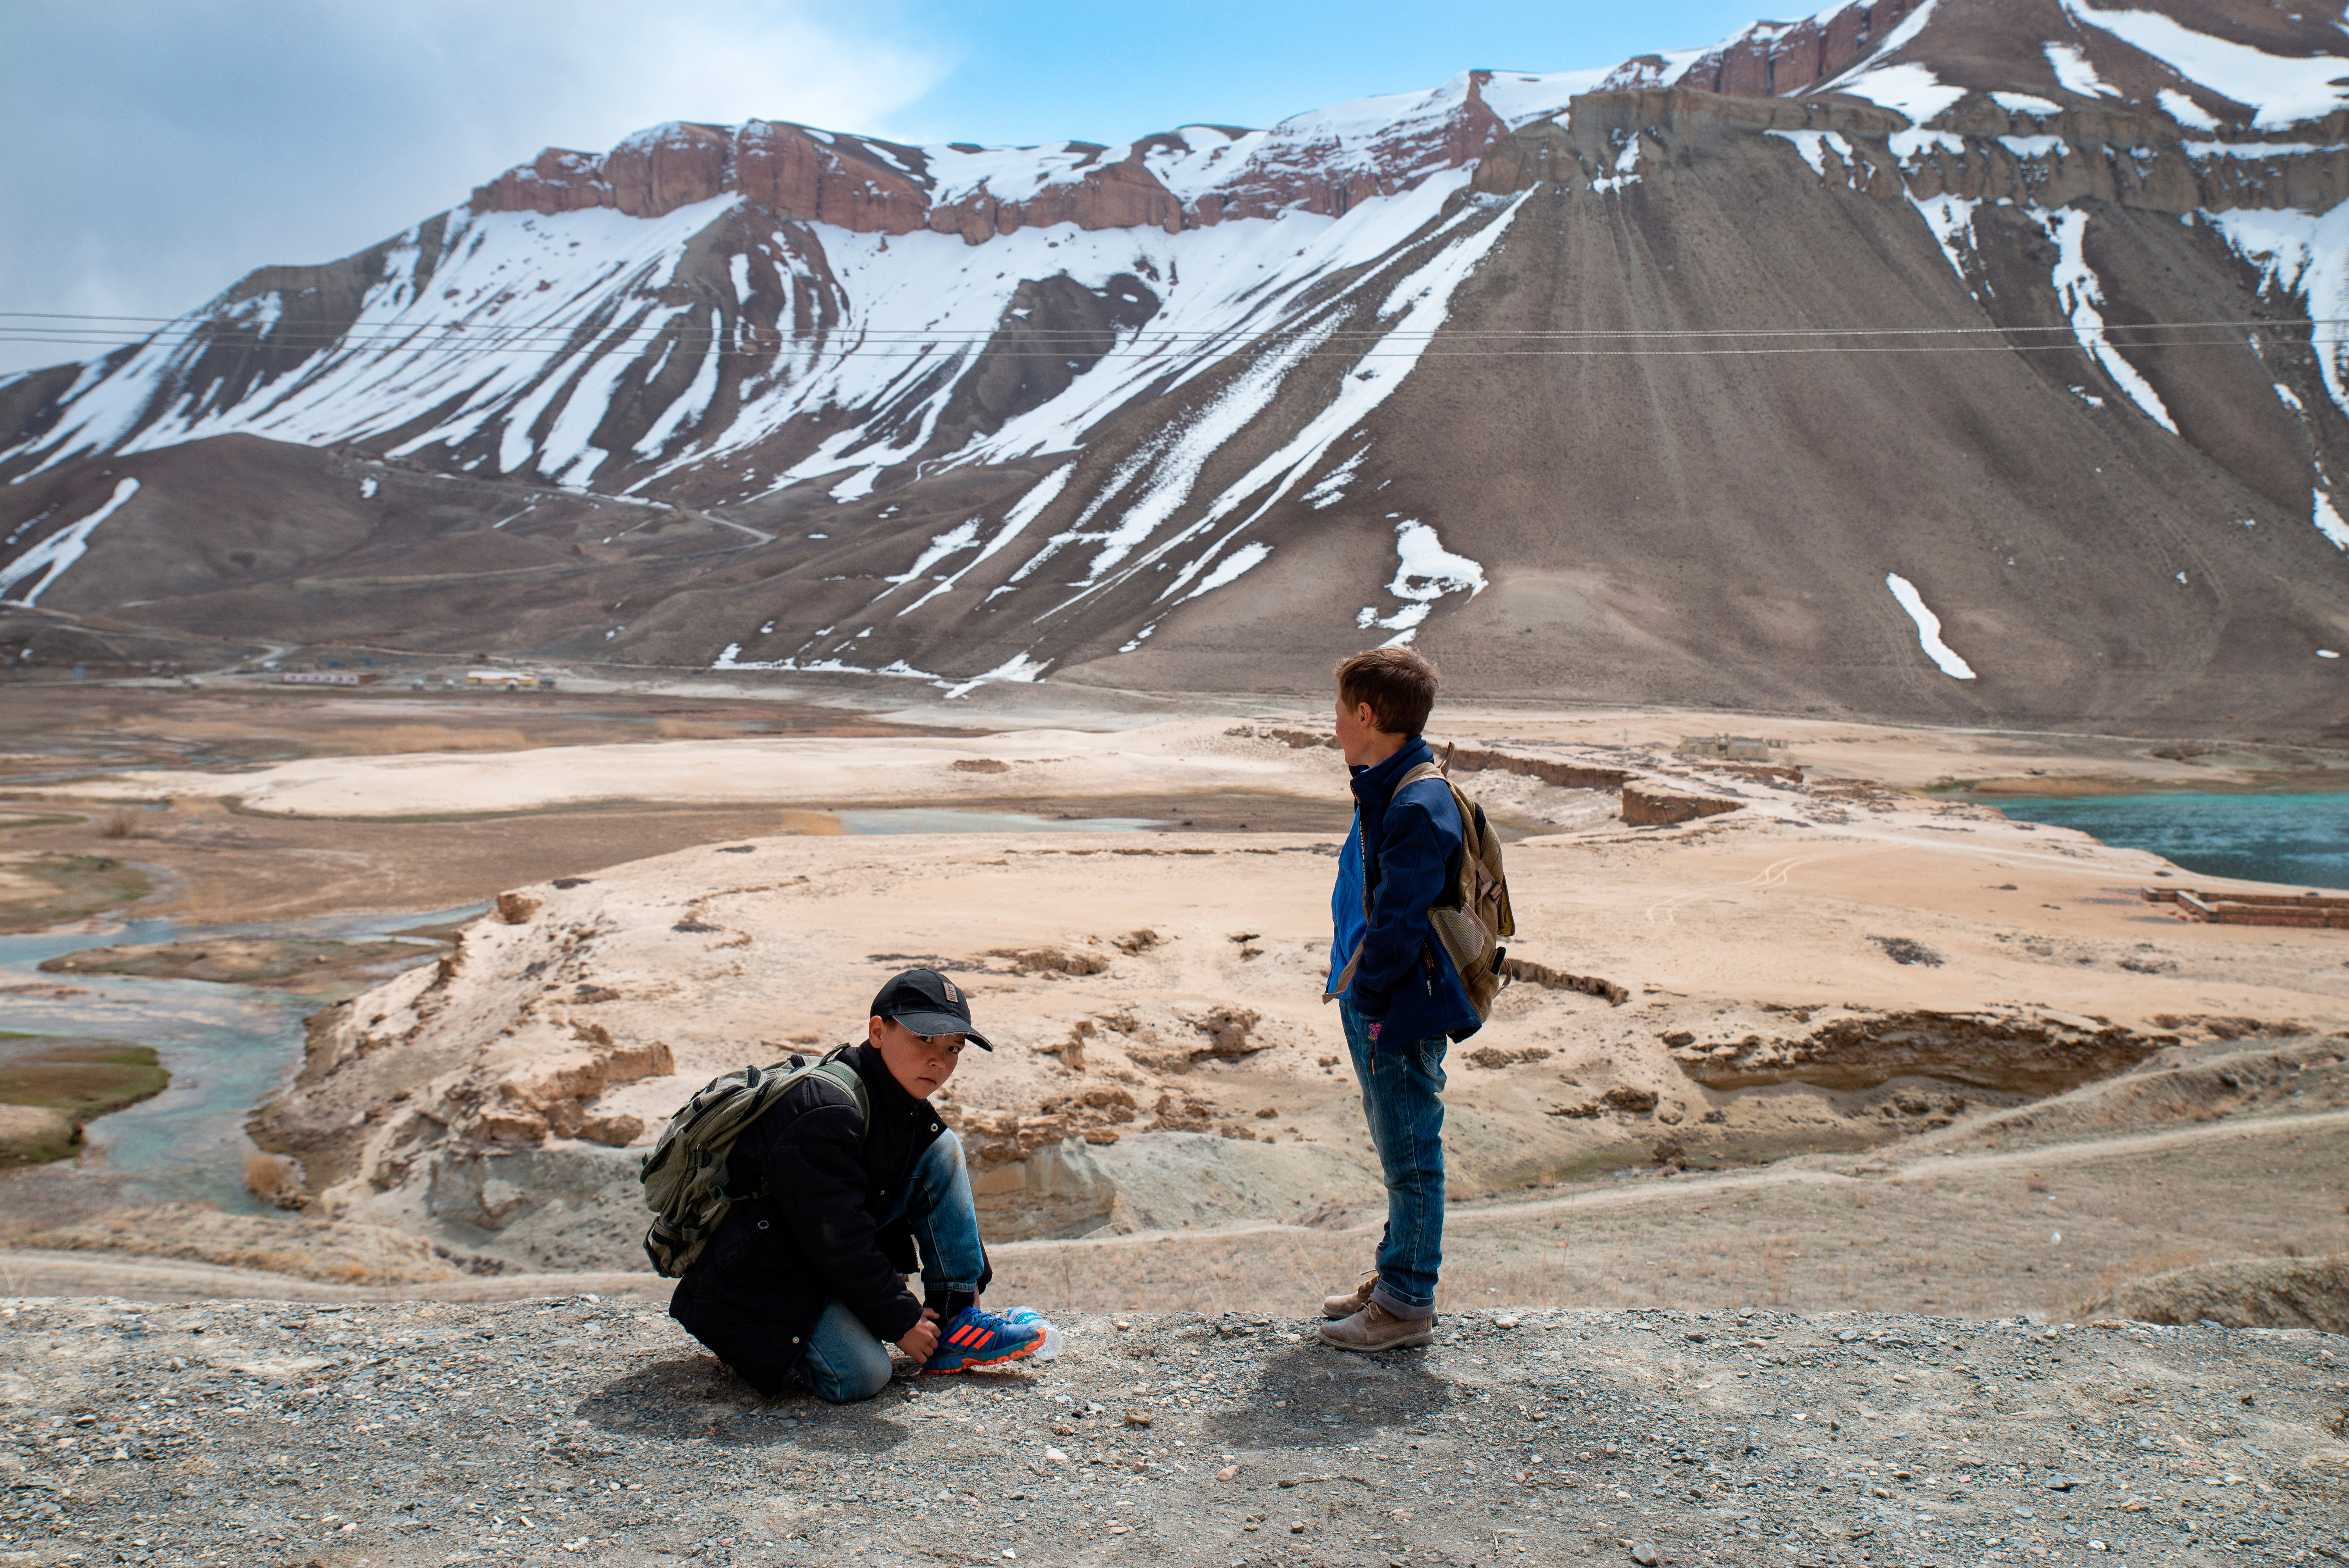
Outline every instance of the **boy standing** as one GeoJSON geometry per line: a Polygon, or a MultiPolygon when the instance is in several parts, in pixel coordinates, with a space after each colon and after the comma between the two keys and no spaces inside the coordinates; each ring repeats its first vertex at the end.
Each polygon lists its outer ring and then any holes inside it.
{"type": "Polygon", "coordinates": [[[1407,647],[1388,646],[1351,655],[1337,667],[1336,736],[1352,776],[1355,823],[1340,859],[1331,905],[1335,933],[1327,996],[1336,998],[1389,1196],[1389,1218],[1372,1271],[1355,1290],[1326,1298],[1320,1340],[1343,1350],[1373,1351],[1428,1344],[1432,1339],[1445,1201],[1442,1144],[1444,1060],[1449,1041],[1474,1034],[1481,1021],[1427,915],[1431,906],[1451,895],[1459,877],[1462,834],[1459,812],[1445,779],[1433,775],[1397,789],[1398,780],[1433,757],[1422,735],[1435,696],[1439,674],[1429,659],[1407,647]]]}
{"type": "Polygon", "coordinates": [[[979,1310],[977,1300],[990,1280],[960,1144],[927,1100],[952,1075],[966,1043],[993,1048],[972,1026],[966,993],[934,970],[909,970],[889,980],[872,1003],[867,1040],[840,1056],[863,1084],[864,1102],[821,1072],[801,1078],[740,1135],[729,1158],[731,1172],[763,1190],[730,1205],[711,1241],[683,1275],[669,1314],[764,1396],[774,1398],[793,1371],[827,1402],[870,1398],[891,1379],[890,1342],[933,1375],[995,1366],[1034,1354],[1045,1342],[1045,1325],[1013,1323],[979,1310]],[[916,1300],[905,1286],[917,1243],[926,1299],[916,1300]]]}

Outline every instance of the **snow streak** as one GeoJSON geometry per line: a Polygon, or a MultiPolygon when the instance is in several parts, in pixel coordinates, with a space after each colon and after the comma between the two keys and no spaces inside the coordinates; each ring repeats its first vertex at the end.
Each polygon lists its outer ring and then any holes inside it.
{"type": "Polygon", "coordinates": [[[91,512],[45,539],[0,569],[0,602],[32,606],[59,577],[86,553],[94,531],[138,493],[141,482],[135,478],[120,479],[110,498],[91,512]],[[36,573],[42,573],[40,581],[20,595],[10,599],[11,591],[36,573]]]}
{"type": "Polygon", "coordinates": [[[1961,680],[1973,680],[1977,676],[1967,662],[1942,640],[1940,620],[1924,603],[1918,590],[1909,580],[1898,574],[1887,573],[1886,585],[1915,624],[1922,650],[1946,676],[1961,680]]]}
{"type": "Polygon", "coordinates": [[[1418,520],[1403,519],[1397,523],[1398,571],[1387,592],[1406,603],[1392,614],[1381,617],[1374,607],[1365,607],[1356,618],[1360,628],[1380,627],[1396,632],[1383,645],[1392,646],[1410,644],[1437,600],[1449,593],[1466,592],[1472,598],[1488,586],[1482,564],[1444,548],[1433,528],[1418,520]]]}
{"type": "Polygon", "coordinates": [[[2105,304],[2100,282],[2084,258],[2084,237],[2088,219],[2086,212],[2068,210],[2043,215],[2043,227],[2058,246],[2059,255],[2053,274],[2054,287],[2069,317],[2078,342],[2130,399],[2150,418],[2175,436],[2178,431],[2166,407],[2148,381],[2107,342],[2100,307],[2105,304]]]}

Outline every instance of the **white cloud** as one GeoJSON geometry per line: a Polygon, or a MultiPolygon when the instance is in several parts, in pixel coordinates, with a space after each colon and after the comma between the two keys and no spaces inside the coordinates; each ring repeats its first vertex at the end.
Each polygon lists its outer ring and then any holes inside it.
{"type": "MultiPolygon", "coordinates": [[[[13,152],[0,166],[0,309],[165,315],[191,307],[257,265],[327,262],[388,237],[551,144],[601,151],[632,131],[674,119],[730,123],[756,116],[888,134],[893,118],[939,82],[950,62],[933,45],[895,36],[880,6],[851,17],[800,0],[709,0],[667,7],[606,0],[428,0],[360,6],[323,0],[164,0],[101,5],[23,0],[0,9],[0,129],[13,152]]],[[[0,372],[75,357],[79,349],[0,345],[0,372]]]]}

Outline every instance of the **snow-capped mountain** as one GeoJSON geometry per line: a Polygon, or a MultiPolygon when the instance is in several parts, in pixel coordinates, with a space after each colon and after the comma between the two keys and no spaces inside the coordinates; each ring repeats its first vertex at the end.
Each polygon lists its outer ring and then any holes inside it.
{"type": "Polygon", "coordinates": [[[1475,690],[1948,716],[2344,718],[2335,650],[2349,640],[2349,423],[2339,304],[2349,284],[2349,45],[2339,12],[2243,0],[1878,0],[1749,28],[1719,46],[1557,76],[1474,70],[1428,92],[1361,100],[1259,129],[1190,126],[1116,147],[914,147],[781,123],[660,126],[600,155],[552,150],[369,252],[323,266],[264,269],[143,344],[0,384],[0,594],[165,635],[253,634],[706,666],[904,675],[954,689],[1039,675],[1131,686],[1311,686],[1338,653],[1373,639],[1416,639],[1475,690]]]}

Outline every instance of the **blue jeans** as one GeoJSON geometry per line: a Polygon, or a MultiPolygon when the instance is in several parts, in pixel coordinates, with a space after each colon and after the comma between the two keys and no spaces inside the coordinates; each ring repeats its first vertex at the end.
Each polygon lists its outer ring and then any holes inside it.
{"type": "MultiPolygon", "coordinates": [[[[987,1266],[966,1165],[959,1140],[950,1130],[938,1137],[921,1156],[898,1200],[878,1219],[881,1224],[907,1218],[920,1248],[925,1294],[973,1293],[987,1266]]],[[[888,1349],[840,1299],[831,1300],[816,1324],[798,1369],[801,1377],[821,1398],[833,1403],[853,1402],[876,1396],[889,1382],[893,1369],[888,1349]]]]}
{"type": "Polygon", "coordinates": [[[1347,999],[1340,1001],[1340,1017],[1362,1097],[1371,1136],[1379,1155],[1389,1196],[1388,1222],[1375,1260],[1380,1278],[1371,1299],[1397,1317],[1415,1319],[1432,1316],[1441,1261],[1446,1179],[1441,1141],[1446,1038],[1440,1035],[1414,1041],[1372,1040],[1370,1025],[1347,999]]]}

